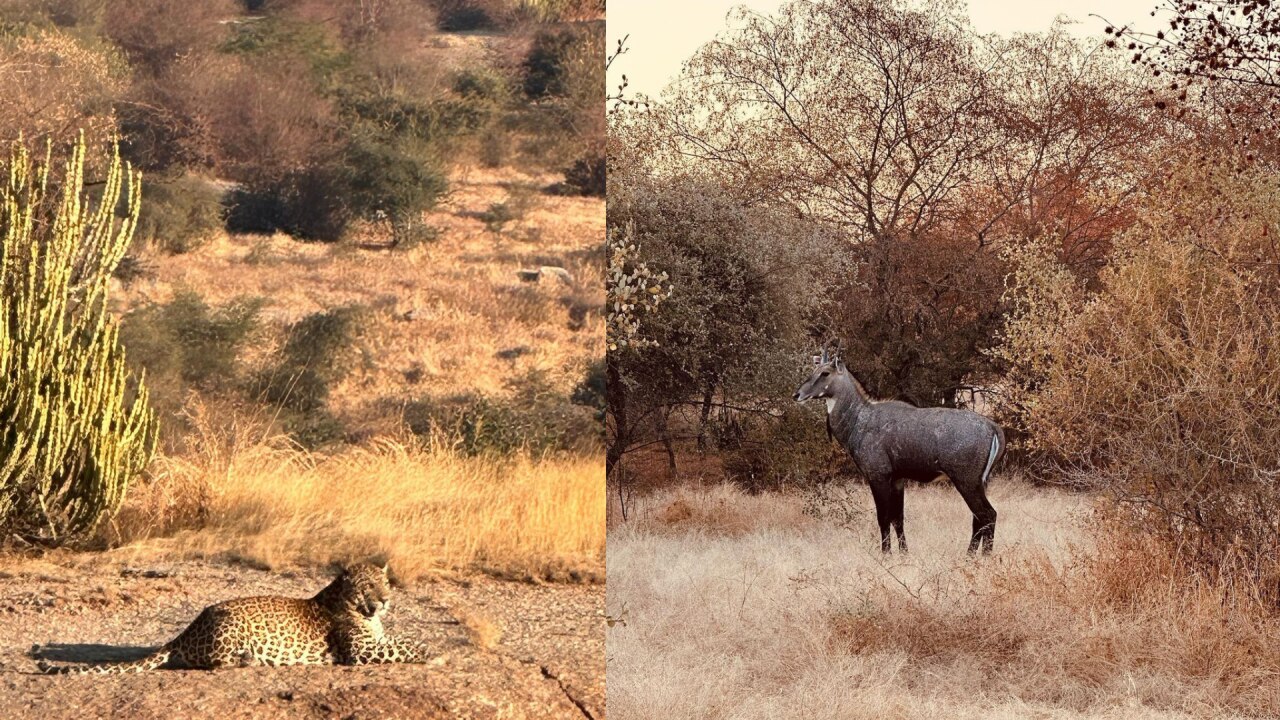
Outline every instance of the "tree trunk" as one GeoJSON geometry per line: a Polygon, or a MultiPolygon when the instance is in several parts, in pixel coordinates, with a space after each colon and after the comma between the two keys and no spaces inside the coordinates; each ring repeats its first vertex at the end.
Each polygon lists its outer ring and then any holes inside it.
{"type": "Polygon", "coordinates": [[[614,469],[618,464],[629,442],[630,429],[628,425],[626,388],[622,380],[615,358],[609,356],[606,361],[607,375],[606,379],[607,411],[612,416],[615,433],[611,443],[606,447],[606,477],[610,479],[614,477],[614,469]]]}
{"type": "Polygon", "coordinates": [[[657,414],[657,430],[659,437],[662,442],[668,457],[668,464],[670,475],[674,480],[677,470],[677,464],[672,441],[669,429],[669,418],[670,408],[665,408],[657,414]]]}
{"type": "Polygon", "coordinates": [[[706,453],[706,429],[710,414],[714,395],[714,388],[710,387],[704,391],[702,402],[699,424],[699,431],[697,441],[697,446],[700,453],[706,453]]]}

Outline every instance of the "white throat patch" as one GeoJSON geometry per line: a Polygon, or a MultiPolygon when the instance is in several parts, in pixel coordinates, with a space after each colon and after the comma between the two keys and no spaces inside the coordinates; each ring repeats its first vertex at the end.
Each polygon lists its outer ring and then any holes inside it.
{"type": "Polygon", "coordinates": [[[828,414],[833,412],[836,402],[835,398],[828,397],[825,401],[828,414]]]}

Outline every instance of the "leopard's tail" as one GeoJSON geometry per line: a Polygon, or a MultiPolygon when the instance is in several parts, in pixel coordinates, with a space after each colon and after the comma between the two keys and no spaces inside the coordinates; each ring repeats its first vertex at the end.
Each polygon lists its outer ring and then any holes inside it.
{"type": "Polygon", "coordinates": [[[169,661],[172,652],[167,644],[147,656],[136,661],[113,663],[62,665],[58,666],[52,665],[44,660],[40,660],[36,663],[40,671],[45,674],[113,674],[132,673],[150,671],[159,668],[169,661]]]}

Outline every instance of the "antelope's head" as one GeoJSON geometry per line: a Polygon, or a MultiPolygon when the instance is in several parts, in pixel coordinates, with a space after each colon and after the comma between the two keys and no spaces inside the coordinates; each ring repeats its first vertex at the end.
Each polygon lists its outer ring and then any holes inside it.
{"type": "Polygon", "coordinates": [[[824,399],[832,397],[834,383],[837,378],[848,372],[842,361],[837,357],[831,356],[828,349],[824,347],[821,356],[813,356],[814,368],[810,376],[799,388],[793,396],[796,401],[803,402],[813,399],[824,399]]]}

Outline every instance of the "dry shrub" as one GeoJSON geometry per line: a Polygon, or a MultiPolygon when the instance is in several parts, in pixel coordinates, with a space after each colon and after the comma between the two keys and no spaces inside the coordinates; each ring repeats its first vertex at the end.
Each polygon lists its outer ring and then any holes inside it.
{"type": "Polygon", "coordinates": [[[292,17],[322,27],[336,28],[340,40],[346,45],[360,45],[366,43],[392,46],[399,52],[411,51],[423,41],[426,30],[435,26],[434,12],[424,4],[415,0],[366,0],[357,4],[343,0],[289,0],[273,7],[292,17]]]}
{"type": "Polygon", "coordinates": [[[1280,486],[1280,356],[1274,345],[1280,325],[1280,267],[1275,263],[1280,233],[1280,184],[1275,176],[1212,162],[1177,166],[1145,202],[1134,227],[1116,240],[1117,258],[1100,276],[1098,294],[1069,313],[1061,313],[1061,304],[1023,304],[1006,332],[1020,368],[1033,370],[1012,384],[1035,450],[1060,477],[1105,490],[1117,502],[1105,511],[1122,528],[1154,538],[1165,548],[1174,566],[1272,604],[1280,599],[1280,486]]]}
{"type": "Polygon", "coordinates": [[[229,25],[224,21],[235,16],[239,8],[236,0],[207,0],[199,3],[186,0],[133,0],[127,3],[116,3],[102,16],[104,33],[125,52],[132,66],[157,74],[177,61],[194,53],[212,51],[227,35],[229,25]]]}
{"type": "Polygon", "coordinates": [[[270,567],[304,564],[320,565],[383,554],[406,581],[431,573],[479,571],[516,579],[584,581],[600,580],[604,551],[604,472],[597,458],[468,458],[437,448],[413,449],[388,440],[330,457],[313,456],[280,441],[264,442],[247,426],[231,436],[204,436],[192,456],[164,456],[153,465],[150,482],[136,486],[101,538],[109,544],[161,550],[175,555],[232,556],[270,567]]]}
{"type": "Polygon", "coordinates": [[[636,520],[632,525],[642,531],[677,534],[693,532],[712,537],[738,537],[765,527],[790,528],[806,526],[811,521],[790,504],[779,505],[772,496],[748,496],[732,485],[721,484],[701,488],[683,487],[671,492],[662,492],[636,499],[636,520]]]}
{"type": "Polygon", "coordinates": [[[48,139],[61,144],[78,129],[84,130],[87,146],[93,148],[103,147],[116,129],[112,105],[124,92],[127,69],[120,55],[105,44],[83,39],[55,30],[38,30],[25,35],[0,37],[0,139],[7,143],[22,135],[27,141],[48,139]]]}
{"type": "Polygon", "coordinates": [[[267,61],[251,62],[232,57],[210,65],[198,90],[217,149],[219,168],[233,179],[251,186],[281,182],[283,178],[312,169],[318,163],[336,154],[335,115],[332,103],[319,95],[308,80],[310,70],[302,60],[272,57],[267,61]]]}
{"type": "Polygon", "coordinates": [[[970,579],[965,592],[949,593],[938,602],[904,597],[891,605],[878,599],[855,609],[838,611],[831,616],[833,653],[904,653],[913,665],[954,674],[960,667],[987,691],[1014,694],[1022,700],[1089,712],[1116,690],[1117,677],[1125,674],[1145,706],[1179,712],[1207,706],[1218,716],[1226,709],[1252,716],[1273,716],[1280,708],[1280,689],[1272,679],[1280,668],[1280,625],[1255,608],[1234,602],[1230,590],[1202,583],[1181,586],[1151,569],[1168,566],[1157,547],[1152,555],[1078,556],[1073,564],[1061,569],[1035,551],[1005,561],[1002,567],[963,571],[970,579]],[[1193,697],[1176,690],[1180,685],[1197,688],[1193,697]],[[1136,581],[1136,586],[1119,582],[1124,576],[1136,581]],[[1118,598],[1108,592],[1119,587],[1118,598]]]}

